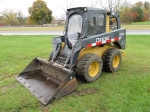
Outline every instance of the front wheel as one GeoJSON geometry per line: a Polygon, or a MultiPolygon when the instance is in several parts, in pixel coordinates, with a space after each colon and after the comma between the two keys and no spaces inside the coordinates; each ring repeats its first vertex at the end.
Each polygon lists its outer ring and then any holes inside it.
{"type": "Polygon", "coordinates": [[[77,74],[87,81],[88,82],[92,82],[98,79],[102,71],[102,61],[100,57],[94,54],[88,53],[90,54],[87,54],[83,55],[83,56],[79,61],[77,64],[77,74]]]}

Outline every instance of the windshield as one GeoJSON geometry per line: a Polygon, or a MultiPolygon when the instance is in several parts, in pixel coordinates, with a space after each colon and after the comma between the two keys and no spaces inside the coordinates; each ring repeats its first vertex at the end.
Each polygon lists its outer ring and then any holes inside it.
{"type": "Polygon", "coordinates": [[[82,27],[82,16],[78,14],[75,14],[71,16],[69,20],[68,29],[68,34],[69,34],[78,33],[76,32],[81,33],[82,27]]]}

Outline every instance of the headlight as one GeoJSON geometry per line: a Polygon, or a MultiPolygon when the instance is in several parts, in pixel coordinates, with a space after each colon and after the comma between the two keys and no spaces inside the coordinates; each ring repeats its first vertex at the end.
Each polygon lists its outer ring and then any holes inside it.
{"type": "Polygon", "coordinates": [[[84,8],[85,13],[87,10],[87,8],[84,8]]]}

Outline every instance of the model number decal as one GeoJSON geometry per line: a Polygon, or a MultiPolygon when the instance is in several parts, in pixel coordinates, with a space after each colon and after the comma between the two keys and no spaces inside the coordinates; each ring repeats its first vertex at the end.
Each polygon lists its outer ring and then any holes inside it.
{"type": "Polygon", "coordinates": [[[122,33],[119,33],[119,36],[124,36],[126,34],[122,33]]]}

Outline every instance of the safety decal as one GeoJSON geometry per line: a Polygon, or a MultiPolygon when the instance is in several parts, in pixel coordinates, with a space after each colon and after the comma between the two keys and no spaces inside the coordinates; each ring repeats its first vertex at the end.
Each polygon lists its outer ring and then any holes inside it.
{"type": "Polygon", "coordinates": [[[90,48],[96,46],[103,44],[117,41],[121,39],[121,37],[118,37],[111,39],[105,37],[105,39],[103,38],[96,38],[96,43],[91,43],[86,45],[86,48],[90,48]]]}

